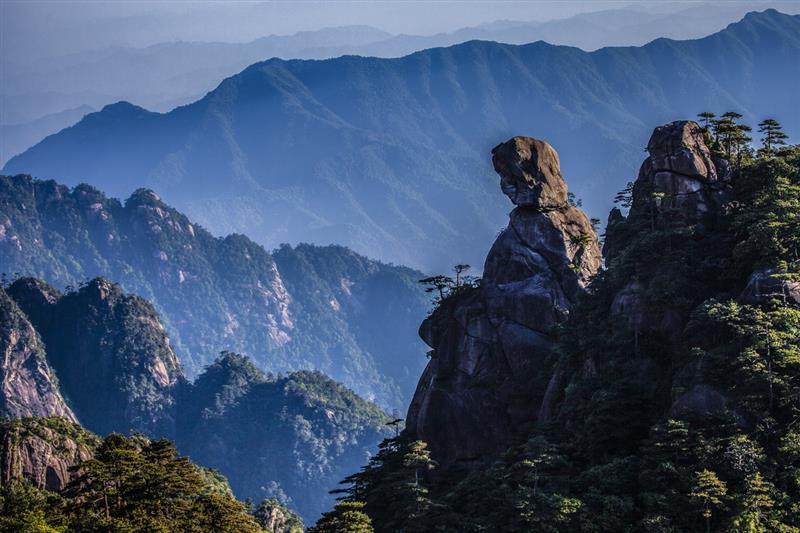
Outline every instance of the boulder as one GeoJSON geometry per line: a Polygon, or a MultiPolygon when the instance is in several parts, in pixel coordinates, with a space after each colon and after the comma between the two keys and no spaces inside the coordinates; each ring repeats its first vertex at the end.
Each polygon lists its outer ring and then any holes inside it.
{"type": "Polygon", "coordinates": [[[692,121],[677,121],[655,128],[647,145],[647,150],[650,154],[649,161],[649,167],[655,173],[679,175],[707,182],[717,181],[719,176],[710,151],[706,144],[703,129],[696,123],[692,121]]]}
{"type": "Polygon", "coordinates": [[[560,171],[560,161],[557,153],[548,143],[534,138],[518,136],[496,146],[492,151],[492,162],[501,179],[501,189],[511,200],[517,206],[534,208],[544,210],[565,208],[568,204],[567,188],[560,171]]]}
{"type": "Polygon", "coordinates": [[[669,416],[678,419],[699,419],[724,415],[728,409],[727,400],[719,391],[714,388],[704,384],[695,384],[686,392],[680,395],[673,403],[669,412],[669,416]]]}
{"type": "Polygon", "coordinates": [[[677,121],[656,128],[648,143],[649,157],[643,162],[633,189],[633,202],[631,213],[650,216],[654,212],[664,213],[668,211],[676,212],[690,219],[699,221],[705,218],[716,216],[723,206],[731,200],[730,176],[727,162],[713,155],[707,145],[702,127],[692,121],[677,121]]]}
{"type": "Polygon", "coordinates": [[[788,279],[782,275],[785,273],[778,269],[765,269],[753,273],[750,277],[746,286],[738,298],[740,302],[753,305],[763,305],[768,303],[773,300],[778,300],[784,303],[792,303],[800,306],[800,281],[788,279]]]}

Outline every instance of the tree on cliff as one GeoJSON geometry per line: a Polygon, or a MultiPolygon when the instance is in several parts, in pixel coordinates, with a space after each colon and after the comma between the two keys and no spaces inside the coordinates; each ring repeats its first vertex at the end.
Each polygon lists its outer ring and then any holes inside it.
{"type": "Polygon", "coordinates": [[[344,501],[335,505],[333,510],[324,514],[317,523],[316,525],[308,529],[308,533],[371,533],[374,531],[369,516],[363,511],[364,507],[364,503],[355,501],[344,501]]]}
{"type": "Polygon", "coordinates": [[[758,131],[763,135],[761,139],[762,143],[762,151],[764,155],[771,156],[777,147],[785,145],[788,135],[782,131],[782,127],[777,120],[768,118],[758,124],[758,131]]]}

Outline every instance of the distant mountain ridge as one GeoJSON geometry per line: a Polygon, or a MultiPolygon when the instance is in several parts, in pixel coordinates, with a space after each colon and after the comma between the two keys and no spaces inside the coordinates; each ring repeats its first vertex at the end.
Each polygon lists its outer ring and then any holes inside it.
{"type": "Polygon", "coordinates": [[[500,140],[528,130],[562,148],[565,174],[589,213],[597,215],[608,207],[606,199],[634,176],[649,124],[706,111],[740,110],[750,122],[772,115],[782,121],[791,137],[799,134],[800,118],[780,113],[793,107],[790,86],[800,78],[800,18],[771,10],[752,14],[714,35],[689,42],[660,39],[642,47],[606,48],[590,53],[540,42],[522,46],[477,42],[419,52],[400,59],[345,57],[322,61],[265,60],[228,79],[202,99],[162,115],[127,104],[115,104],[50,137],[7,163],[5,172],[26,172],[74,183],[89,181],[119,196],[143,185],[153,189],[217,234],[244,232],[270,247],[282,242],[339,243],[381,259],[439,271],[458,261],[480,264],[480,252],[495,236],[507,208],[493,195],[494,181],[484,155],[500,140]]]}
{"type": "MultiPolygon", "coordinates": [[[[398,57],[429,48],[448,46],[475,39],[512,44],[522,44],[541,40],[558,45],[574,46],[587,50],[610,46],[639,46],[659,37],[683,39],[700,37],[721,29],[728,23],[739,19],[748,11],[772,6],[791,11],[792,4],[775,0],[757,3],[729,2],[670,6],[662,10],[644,5],[582,13],[571,17],[544,21],[502,20],[430,35],[394,34],[369,26],[338,26],[286,35],[270,35],[242,43],[187,40],[154,44],[142,48],[112,47],[22,62],[12,54],[5,55],[6,69],[0,75],[0,101],[5,107],[3,123],[27,122],[84,103],[98,108],[117,100],[129,100],[150,109],[162,111],[193,101],[213,88],[220,80],[237,72],[254,62],[273,57],[285,59],[324,59],[346,55],[378,57],[398,57]]],[[[525,19],[534,14],[520,13],[520,18],[525,19]]]]}
{"type": "Polygon", "coordinates": [[[0,177],[0,272],[39,277],[62,288],[99,276],[118,280],[124,289],[152,301],[162,316],[173,346],[189,376],[194,376],[222,350],[233,350],[251,357],[262,370],[276,373],[302,369],[319,369],[387,408],[403,409],[412,394],[416,379],[425,361],[423,345],[416,339],[416,323],[427,312],[428,298],[416,281],[423,275],[413,270],[372,261],[341,247],[285,246],[272,253],[240,234],[217,239],[148,190],[137,190],[124,204],[86,185],[70,189],[51,181],[39,181],[26,176],[0,177]]]}

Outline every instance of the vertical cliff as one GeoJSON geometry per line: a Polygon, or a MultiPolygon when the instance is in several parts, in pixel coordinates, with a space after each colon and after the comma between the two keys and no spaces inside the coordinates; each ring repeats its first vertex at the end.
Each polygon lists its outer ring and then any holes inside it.
{"type": "Polygon", "coordinates": [[[61,416],[74,421],[75,416],[61,395],[55,373],[48,363],[42,341],[28,318],[1,286],[0,288],[0,352],[2,356],[0,363],[0,416],[13,418],[31,416],[61,416]]]}
{"type": "Polygon", "coordinates": [[[411,436],[428,442],[436,460],[445,467],[470,468],[490,461],[510,445],[514,435],[528,424],[549,415],[550,407],[546,400],[548,389],[557,387],[561,378],[553,355],[554,328],[565,319],[576,298],[600,267],[601,259],[596,233],[585,214],[569,202],[567,187],[561,173],[558,155],[547,142],[525,137],[515,137],[492,150],[494,167],[500,177],[501,188],[515,206],[508,225],[497,238],[487,256],[481,286],[446,297],[421,326],[420,335],[431,348],[431,359],[421,378],[407,416],[407,429],[411,436]]]}

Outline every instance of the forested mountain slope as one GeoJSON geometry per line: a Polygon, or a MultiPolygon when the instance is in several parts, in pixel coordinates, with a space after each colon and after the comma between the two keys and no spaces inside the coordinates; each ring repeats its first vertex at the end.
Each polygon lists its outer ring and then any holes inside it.
{"type": "Polygon", "coordinates": [[[404,409],[425,361],[423,347],[416,337],[416,324],[425,315],[428,299],[417,283],[422,273],[366,259],[343,247],[284,246],[272,253],[240,234],[217,239],[148,190],[138,190],[123,203],[85,185],[70,189],[51,181],[39,181],[26,176],[0,177],[0,272],[37,277],[64,289],[100,275],[119,282],[123,288],[150,300],[163,317],[171,343],[189,376],[194,376],[222,350],[233,350],[251,357],[262,370],[276,372],[301,369],[318,369],[389,409],[404,409]]]}
{"type": "Polygon", "coordinates": [[[63,490],[70,480],[69,466],[88,457],[86,448],[56,437],[72,421],[97,434],[115,433],[170,439],[197,464],[218,470],[229,479],[236,497],[258,501],[275,498],[288,503],[311,521],[335,500],[328,492],[337,487],[337,481],[364,461],[388,431],[389,417],[378,407],[318,371],[300,371],[285,375],[264,374],[246,357],[225,351],[192,382],[185,378],[154,307],[141,297],[126,294],[119,286],[99,277],[64,295],[40,280],[22,277],[0,292],[0,327],[4,342],[13,341],[2,370],[3,386],[0,407],[5,418],[60,417],[65,423],[44,424],[42,430],[13,432],[14,440],[5,442],[0,468],[4,480],[26,477],[42,489],[63,490]],[[41,438],[24,439],[32,431],[41,438]]]}
{"type": "MultiPolygon", "coordinates": [[[[609,197],[633,176],[651,124],[694,114],[705,107],[739,109],[752,121],[793,107],[791,87],[800,80],[800,18],[771,10],[752,14],[709,37],[688,41],[657,40],[641,47],[605,48],[592,52],[540,42],[519,46],[477,41],[419,52],[396,60],[349,56],[321,61],[273,59],[252,65],[194,103],[160,115],[126,103],[111,104],[7,162],[4,171],[54,178],[73,186],[85,180],[115,195],[126,196],[139,187],[149,187],[215,233],[243,232],[271,247],[283,242],[339,243],[371,256],[421,268],[442,270],[457,260],[476,264],[503,222],[506,206],[494,193],[494,182],[485,156],[498,140],[532,128],[561,148],[565,174],[588,211],[595,216],[609,207],[609,197]]],[[[796,115],[786,116],[785,127],[792,136],[798,135],[800,124],[796,115]]]]}

